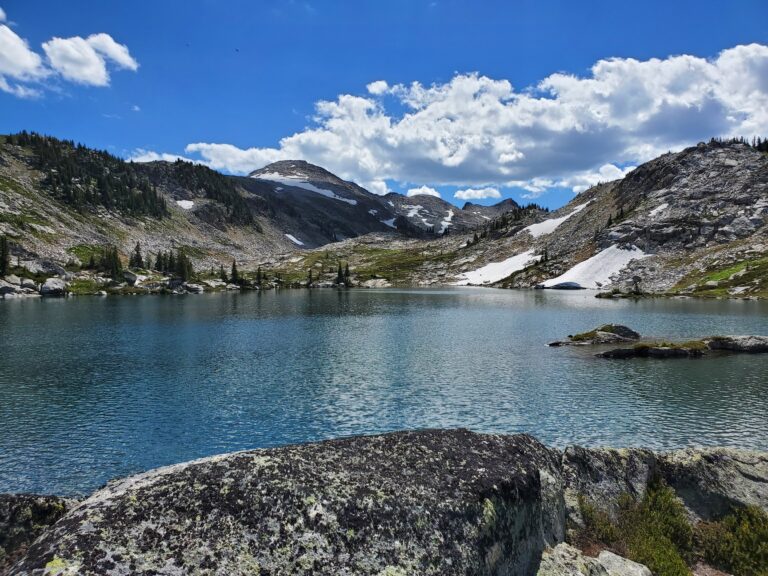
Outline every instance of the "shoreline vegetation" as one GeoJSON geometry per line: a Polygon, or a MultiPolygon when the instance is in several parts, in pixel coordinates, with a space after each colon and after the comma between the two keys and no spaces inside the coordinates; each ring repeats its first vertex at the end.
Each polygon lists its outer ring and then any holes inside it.
{"type": "MultiPolygon", "coordinates": [[[[338,288],[420,288],[424,285],[393,281],[392,274],[385,276],[366,269],[362,272],[351,269],[349,262],[332,256],[328,250],[318,250],[306,271],[284,266],[264,267],[241,271],[235,259],[227,269],[222,265],[202,270],[195,269],[190,251],[184,248],[144,255],[139,242],[127,257],[121,255],[115,246],[78,245],[67,250],[75,257],[63,266],[51,261],[36,262],[32,270],[17,257],[15,264],[10,254],[10,243],[6,236],[0,236],[0,299],[43,296],[175,294],[247,290],[338,288]]],[[[691,298],[745,300],[763,300],[762,294],[741,295],[730,293],[719,281],[707,281],[701,289],[685,292],[676,291],[644,292],[637,287],[625,289],[593,290],[595,299],[691,298]]],[[[549,290],[586,290],[569,286],[542,288],[549,290]]],[[[427,287],[450,287],[458,284],[449,282],[442,284],[431,284],[427,287]]],[[[743,276],[749,267],[736,272],[743,276]]],[[[543,289],[539,286],[529,289],[543,289]]]]}
{"type": "Polygon", "coordinates": [[[11,575],[97,573],[357,574],[375,576],[487,574],[618,576],[673,576],[726,574],[765,576],[768,564],[768,453],[726,448],[681,449],[662,453],[638,448],[618,449],[571,446],[559,451],[545,446],[531,436],[481,434],[462,429],[437,429],[364,436],[218,455],[115,480],[83,500],[31,495],[0,494],[0,569],[11,575]]]}

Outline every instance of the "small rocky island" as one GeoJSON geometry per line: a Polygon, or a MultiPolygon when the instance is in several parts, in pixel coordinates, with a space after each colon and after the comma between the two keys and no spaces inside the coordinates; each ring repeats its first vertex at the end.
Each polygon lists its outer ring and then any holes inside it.
{"type": "Polygon", "coordinates": [[[656,453],[641,449],[550,449],[528,435],[490,435],[461,430],[423,430],[234,453],[167,467],[112,482],[83,501],[12,495],[0,496],[0,570],[12,575],[119,574],[404,575],[580,575],[601,576],[718,574],[715,568],[736,574],[763,575],[768,568],[765,545],[768,540],[768,453],[712,448],[656,453]]]}
{"type": "Polygon", "coordinates": [[[704,356],[711,352],[718,353],[768,353],[768,336],[748,335],[714,336],[679,342],[672,342],[648,339],[642,341],[639,333],[623,325],[605,324],[590,331],[574,335],[569,335],[567,340],[551,342],[549,347],[572,346],[595,346],[613,344],[633,344],[630,346],[610,349],[596,353],[598,357],[612,359],[648,358],[696,358],[704,356]]]}

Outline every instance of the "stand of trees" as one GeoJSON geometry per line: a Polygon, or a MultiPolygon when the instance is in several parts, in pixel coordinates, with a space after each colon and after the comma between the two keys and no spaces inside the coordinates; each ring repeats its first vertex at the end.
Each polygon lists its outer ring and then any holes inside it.
{"type": "Polygon", "coordinates": [[[34,166],[45,174],[43,184],[60,200],[78,210],[91,206],[99,206],[137,216],[149,216],[161,219],[168,214],[166,203],[146,177],[139,174],[133,165],[105,151],[92,150],[68,140],[62,140],[25,131],[7,136],[6,141],[11,144],[25,147],[32,151],[34,166]]]}
{"type": "Polygon", "coordinates": [[[174,276],[184,281],[188,281],[194,277],[194,269],[191,261],[183,249],[178,249],[175,254],[172,250],[165,252],[159,252],[155,260],[155,270],[162,273],[174,276]]]}

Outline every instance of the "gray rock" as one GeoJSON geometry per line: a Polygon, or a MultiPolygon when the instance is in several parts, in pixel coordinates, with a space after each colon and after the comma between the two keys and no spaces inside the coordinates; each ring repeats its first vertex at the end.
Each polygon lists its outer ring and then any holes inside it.
{"type": "Polygon", "coordinates": [[[28,278],[22,278],[21,281],[21,287],[36,290],[40,289],[39,288],[38,284],[33,280],[28,278]]]}
{"type": "Polygon", "coordinates": [[[581,551],[566,543],[560,543],[555,548],[545,550],[542,555],[540,564],[536,576],[608,576],[609,574],[601,563],[597,559],[583,555],[581,551]]]}
{"type": "Polygon", "coordinates": [[[3,280],[0,280],[0,296],[3,296],[13,294],[19,291],[20,287],[16,285],[7,282],[3,280]]]}
{"type": "Polygon", "coordinates": [[[59,521],[29,548],[27,556],[13,567],[11,575],[32,575],[52,561],[74,573],[93,574],[256,574],[403,575],[534,574],[543,550],[563,540],[563,510],[558,502],[543,502],[557,482],[560,455],[527,436],[486,435],[455,430],[407,432],[229,454],[152,471],[108,484],[59,521]]]}
{"type": "Polygon", "coordinates": [[[24,555],[29,545],[49,526],[55,523],[66,511],[74,506],[76,501],[49,496],[0,494],[0,574],[5,574],[12,564],[24,555]]]}
{"type": "Polygon", "coordinates": [[[185,290],[191,293],[202,293],[204,292],[204,288],[202,285],[190,283],[185,283],[184,286],[185,290]]]}
{"type": "Polygon", "coordinates": [[[565,484],[564,495],[568,521],[568,528],[571,535],[584,525],[579,505],[579,496],[592,505],[608,513],[614,519],[618,511],[618,498],[623,495],[628,495],[637,500],[642,499],[657,468],[657,455],[650,450],[640,449],[621,449],[599,448],[589,449],[577,446],[570,446],[564,450],[562,460],[562,472],[565,484]]]}
{"type": "Polygon", "coordinates": [[[12,274],[10,275],[9,275],[4,278],[5,282],[6,282],[13,285],[21,285],[21,279],[17,276],[12,274]]]}
{"type": "Polygon", "coordinates": [[[663,455],[659,458],[659,467],[661,475],[674,490],[694,517],[706,520],[716,519],[730,512],[734,506],[755,505],[768,512],[768,453],[724,448],[710,448],[708,449],[688,449],[671,452],[663,455]]]}
{"type": "Polygon", "coordinates": [[[644,565],[622,557],[617,555],[612,552],[603,550],[598,556],[598,560],[609,576],[653,576],[651,571],[644,565]]]}
{"type": "Polygon", "coordinates": [[[66,282],[60,278],[52,277],[54,278],[49,278],[45,281],[40,290],[41,295],[46,296],[65,296],[68,290],[68,286],[66,282]]]}

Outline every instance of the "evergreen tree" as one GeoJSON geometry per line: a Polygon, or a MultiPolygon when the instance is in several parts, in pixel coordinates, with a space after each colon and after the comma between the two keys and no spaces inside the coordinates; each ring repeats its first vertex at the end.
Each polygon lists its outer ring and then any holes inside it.
{"type": "Polygon", "coordinates": [[[226,273],[223,267],[224,266],[220,264],[219,276],[222,281],[224,282],[228,282],[228,278],[226,273]]]}
{"type": "Polygon", "coordinates": [[[345,284],[349,284],[350,282],[350,272],[349,265],[350,264],[346,263],[344,271],[344,280],[345,284]]]}
{"type": "Polygon", "coordinates": [[[608,227],[612,226],[613,222],[612,214],[611,216],[610,214],[607,223],[607,227],[608,227]]]}
{"type": "Polygon", "coordinates": [[[144,261],[141,252],[140,244],[141,243],[137,242],[133,252],[129,259],[129,267],[135,269],[139,269],[144,268],[144,261]]]}
{"type": "Polygon", "coordinates": [[[151,254],[148,254],[145,262],[144,263],[144,268],[147,270],[151,270],[153,269],[152,260],[151,254]]]}
{"type": "Polygon", "coordinates": [[[262,283],[262,271],[260,265],[257,270],[256,277],[256,281],[257,285],[261,285],[262,283]]]}
{"type": "Polygon", "coordinates": [[[93,253],[91,253],[87,266],[86,265],[87,269],[94,270],[96,269],[96,266],[95,257],[93,253]]]}
{"type": "Polygon", "coordinates": [[[4,276],[9,273],[10,265],[10,251],[7,236],[3,235],[4,236],[0,236],[0,276],[4,276]]]}
{"type": "Polygon", "coordinates": [[[167,254],[167,257],[165,265],[165,272],[170,273],[174,273],[176,270],[176,259],[172,251],[170,249],[167,254]]]}
{"type": "Polygon", "coordinates": [[[344,283],[344,276],[342,266],[340,261],[338,264],[338,266],[336,282],[337,285],[340,285],[344,283]]]}
{"type": "Polygon", "coordinates": [[[311,286],[313,282],[313,278],[312,269],[309,269],[308,276],[308,286],[311,286]]]}
{"type": "Polygon", "coordinates": [[[176,257],[174,261],[174,266],[173,271],[176,276],[185,282],[193,278],[194,272],[191,261],[183,250],[179,249],[176,257]]]}
{"type": "Polygon", "coordinates": [[[479,242],[479,238],[477,232],[475,232],[473,237],[472,244],[475,244],[479,242]]]}
{"type": "Polygon", "coordinates": [[[230,277],[230,282],[234,284],[240,284],[241,281],[235,260],[233,258],[230,277]]]}
{"type": "Polygon", "coordinates": [[[103,251],[101,266],[102,270],[112,279],[116,281],[122,280],[122,264],[116,246],[107,246],[103,251]]]}

